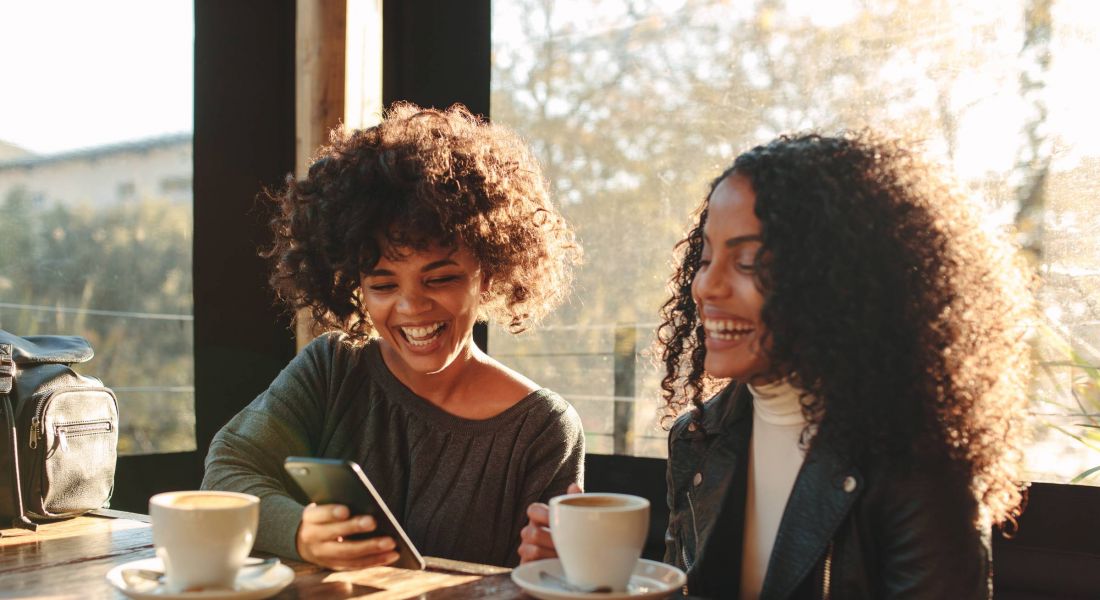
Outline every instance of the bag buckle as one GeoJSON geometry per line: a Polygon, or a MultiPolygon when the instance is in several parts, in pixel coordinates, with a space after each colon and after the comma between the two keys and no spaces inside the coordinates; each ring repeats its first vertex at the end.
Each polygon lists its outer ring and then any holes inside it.
{"type": "Polygon", "coordinates": [[[11,344],[0,344],[0,394],[8,394],[12,389],[15,371],[15,365],[12,354],[13,349],[11,344]]]}

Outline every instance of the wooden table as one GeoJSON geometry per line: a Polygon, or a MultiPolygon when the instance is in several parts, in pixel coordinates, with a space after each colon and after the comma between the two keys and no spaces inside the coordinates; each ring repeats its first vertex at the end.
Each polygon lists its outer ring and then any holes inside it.
{"type": "MultiPolygon", "coordinates": [[[[125,598],[105,580],[106,573],[113,567],[130,561],[154,556],[151,528],[145,515],[104,511],[104,515],[87,516],[41,526],[37,533],[11,529],[4,529],[0,538],[0,598],[35,598],[68,599],[125,598]]],[[[373,600],[395,600],[401,598],[451,599],[482,598],[520,599],[528,597],[510,580],[509,569],[426,557],[428,571],[418,571],[381,567],[338,573],[325,570],[308,563],[284,560],[295,572],[295,580],[274,598],[320,600],[354,598],[373,600]]]]}

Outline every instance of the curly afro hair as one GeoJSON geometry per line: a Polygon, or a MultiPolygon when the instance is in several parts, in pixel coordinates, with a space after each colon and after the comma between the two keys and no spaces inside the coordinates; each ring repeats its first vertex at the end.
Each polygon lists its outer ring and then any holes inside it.
{"type": "MultiPolygon", "coordinates": [[[[782,137],[743,153],[710,187],[734,173],[747,177],[756,196],[755,213],[762,225],[762,246],[757,256],[758,285],[765,296],[761,317],[769,336],[764,344],[774,370],[805,392],[802,411],[815,432],[808,444],[826,444],[855,462],[882,460],[901,466],[923,458],[943,458],[970,475],[981,518],[997,523],[1015,520],[1022,504],[1021,465],[1029,358],[1025,336],[1033,312],[1030,276],[1014,252],[983,233],[964,196],[936,174],[934,169],[900,142],[879,138],[868,131],[829,137],[812,134],[782,137]]],[[[666,373],[661,383],[668,416],[691,406],[701,409],[704,396],[721,383],[709,380],[703,370],[704,334],[690,290],[702,253],[705,201],[695,225],[677,247],[682,257],[671,281],[672,296],[663,307],[659,336],[666,373]]]]}
{"type": "Polygon", "coordinates": [[[480,318],[494,319],[512,332],[521,331],[556,307],[570,288],[573,267],[582,253],[572,230],[552,204],[539,165],[522,140],[506,128],[484,122],[458,104],[443,112],[400,102],[392,106],[378,126],[344,133],[336,129],[303,180],[288,177],[286,188],[273,196],[278,212],[271,222],[275,242],[263,255],[274,263],[270,283],[280,298],[293,309],[309,309],[317,330],[343,330],[352,342],[361,343],[371,336],[374,328],[359,299],[361,274],[373,268],[384,254],[392,259],[437,245],[469,248],[491,280],[480,318]]]}

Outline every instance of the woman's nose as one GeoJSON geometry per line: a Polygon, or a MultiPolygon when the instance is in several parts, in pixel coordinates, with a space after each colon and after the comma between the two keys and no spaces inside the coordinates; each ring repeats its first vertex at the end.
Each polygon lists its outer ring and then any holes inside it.
{"type": "Polygon", "coordinates": [[[693,281],[693,294],[699,298],[704,298],[719,296],[726,287],[719,274],[715,273],[713,268],[701,268],[697,272],[693,281]]]}
{"type": "Polygon", "coordinates": [[[428,311],[431,307],[431,300],[423,294],[416,291],[410,291],[402,294],[399,299],[397,306],[397,310],[403,314],[412,315],[419,314],[428,311]]]}

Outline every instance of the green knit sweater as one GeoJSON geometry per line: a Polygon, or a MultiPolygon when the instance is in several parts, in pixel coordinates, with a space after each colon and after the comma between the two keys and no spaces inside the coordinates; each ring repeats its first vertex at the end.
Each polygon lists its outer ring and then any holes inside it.
{"type": "Polygon", "coordinates": [[[579,414],[557,394],[540,388],[503,412],[486,420],[469,420],[449,414],[409,390],[386,367],[376,341],[354,349],[334,333],[317,338],[286,367],[266,391],[239,413],[215,437],[208,452],[203,488],[246,492],[262,498],[257,549],[297,559],[296,541],[303,505],[291,497],[282,461],[290,455],[348,459],[359,463],[421,554],[497,565],[514,566],[527,505],[565,492],[571,482],[582,482],[584,442],[579,414]]]}

